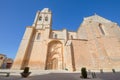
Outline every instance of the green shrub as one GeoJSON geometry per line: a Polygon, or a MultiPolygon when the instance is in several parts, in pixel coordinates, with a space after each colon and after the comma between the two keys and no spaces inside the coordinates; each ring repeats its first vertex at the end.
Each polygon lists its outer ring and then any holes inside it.
{"type": "Polygon", "coordinates": [[[65,68],[66,71],[69,71],[67,70],[69,69],[65,68]]]}
{"type": "Polygon", "coordinates": [[[31,72],[29,72],[29,67],[25,67],[23,72],[19,74],[21,74],[21,76],[25,78],[29,76],[31,72]]]}
{"type": "Polygon", "coordinates": [[[87,72],[85,67],[83,67],[82,69],[81,67],[81,72],[82,78],[87,78],[87,72]]]}
{"type": "Polygon", "coordinates": [[[115,73],[115,69],[112,69],[113,73],[115,73]]]}
{"type": "Polygon", "coordinates": [[[28,73],[29,71],[29,67],[25,67],[23,73],[28,73]]]}

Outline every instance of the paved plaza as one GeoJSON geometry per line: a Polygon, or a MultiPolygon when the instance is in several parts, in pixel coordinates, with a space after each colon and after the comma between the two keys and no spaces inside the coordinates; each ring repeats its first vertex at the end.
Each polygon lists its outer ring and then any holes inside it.
{"type": "Polygon", "coordinates": [[[80,72],[72,72],[62,71],[64,72],[60,71],[62,72],[58,71],[59,72],[55,71],[40,71],[42,72],[37,71],[33,71],[28,78],[22,78],[20,74],[21,71],[19,71],[15,73],[13,72],[11,73],[9,77],[5,77],[5,75],[0,75],[0,80],[120,80],[120,72],[114,72],[116,73],[110,72],[104,72],[102,73],[98,72],[94,73],[96,74],[96,78],[93,78],[91,73],[88,73],[88,79],[84,79],[80,78],[80,72]]]}

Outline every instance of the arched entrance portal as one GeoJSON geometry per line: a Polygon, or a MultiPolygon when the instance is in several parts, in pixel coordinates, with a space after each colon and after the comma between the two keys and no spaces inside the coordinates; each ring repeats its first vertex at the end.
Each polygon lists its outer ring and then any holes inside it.
{"type": "Polygon", "coordinates": [[[53,41],[49,43],[48,46],[48,50],[46,64],[46,69],[49,70],[54,70],[63,69],[63,52],[62,48],[63,50],[62,43],[59,41],[53,41]]]}

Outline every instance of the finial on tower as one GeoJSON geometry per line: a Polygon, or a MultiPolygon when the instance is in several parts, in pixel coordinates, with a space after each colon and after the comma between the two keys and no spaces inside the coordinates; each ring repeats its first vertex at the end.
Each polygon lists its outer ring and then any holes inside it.
{"type": "Polygon", "coordinates": [[[94,13],[95,16],[98,14],[94,13]]]}
{"type": "Polygon", "coordinates": [[[40,12],[51,12],[49,8],[45,8],[40,12]]]}

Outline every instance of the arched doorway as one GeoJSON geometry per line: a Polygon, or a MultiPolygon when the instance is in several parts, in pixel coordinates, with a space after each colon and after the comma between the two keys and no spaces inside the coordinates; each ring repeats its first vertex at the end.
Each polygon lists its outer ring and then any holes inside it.
{"type": "Polygon", "coordinates": [[[63,69],[63,52],[62,48],[63,50],[62,43],[59,41],[53,41],[48,44],[48,49],[46,63],[46,69],[49,70],[54,70],[63,69]]]}

